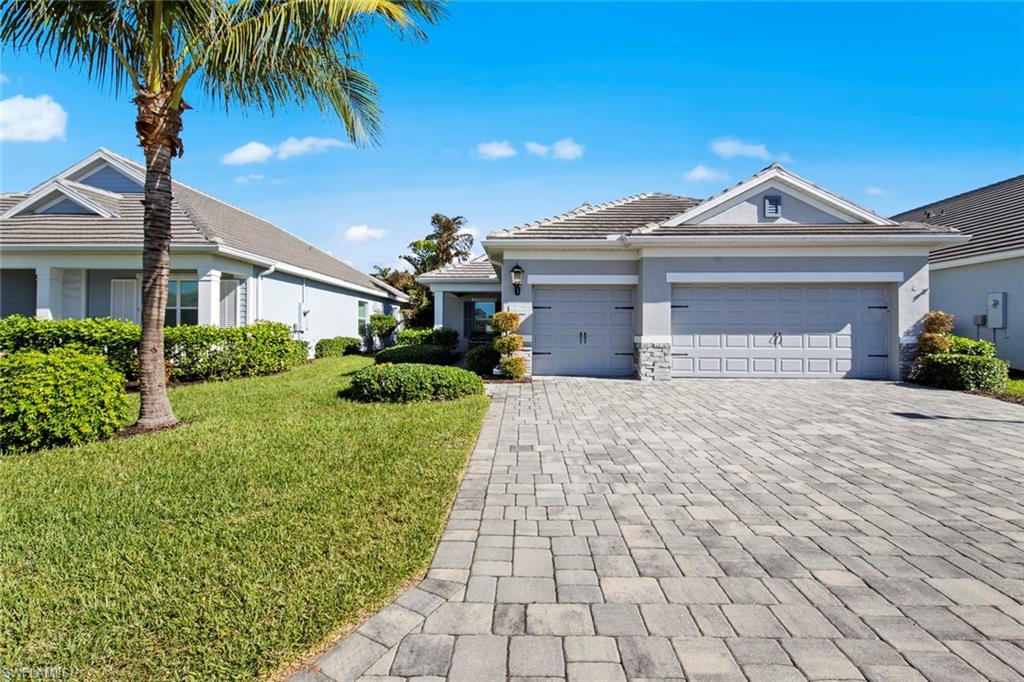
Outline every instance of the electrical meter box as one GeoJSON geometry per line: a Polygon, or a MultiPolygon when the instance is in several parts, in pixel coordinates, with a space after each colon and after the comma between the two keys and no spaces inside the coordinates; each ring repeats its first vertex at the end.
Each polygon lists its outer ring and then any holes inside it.
{"type": "Polygon", "coordinates": [[[1003,329],[1006,325],[1006,292],[989,292],[987,295],[987,327],[991,329],[1003,329]]]}

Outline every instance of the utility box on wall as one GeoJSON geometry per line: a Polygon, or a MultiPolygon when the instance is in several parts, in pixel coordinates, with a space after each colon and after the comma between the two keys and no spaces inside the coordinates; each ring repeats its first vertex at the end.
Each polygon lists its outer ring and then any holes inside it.
{"type": "Polygon", "coordinates": [[[987,327],[991,329],[1003,329],[1006,325],[1005,315],[1006,305],[1006,292],[989,292],[987,295],[987,327]]]}

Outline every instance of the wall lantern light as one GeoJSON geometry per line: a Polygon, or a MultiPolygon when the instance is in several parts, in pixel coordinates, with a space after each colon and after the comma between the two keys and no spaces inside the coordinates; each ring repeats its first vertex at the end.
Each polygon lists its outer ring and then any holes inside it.
{"type": "Polygon", "coordinates": [[[517,263],[510,271],[511,277],[511,281],[514,287],[515,295],[520,295],[524,271],[524,269],[517,263]]]}

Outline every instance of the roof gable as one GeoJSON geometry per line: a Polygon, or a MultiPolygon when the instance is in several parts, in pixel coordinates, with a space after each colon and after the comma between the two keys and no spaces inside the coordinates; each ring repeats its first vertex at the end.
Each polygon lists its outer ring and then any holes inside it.
{"type": "Polygon", "coordinates": [[[10,219],[24,214],[43,213],[70,215],[98,216],[104,218],[116,217],[118,197],[114,195],[104,196],[108,193],[61,180],[51,180],[28,194],[0,216],[0,220],[10,219]]]}
{"type": "MultiPolygon", "coordinates": [[[[714,224],[747,224],[747,220],[734,222],[742,216],[753,220],[752,224],[787,224],[844,224],[894,225],[894,222],[822,188],[794,174],[777,164],[773,164],[748,179],[662,222],[662,226],[671,227],[683,225],[714,224]],[[770,192],[778,192],[799,202],[801,220],[785,219],[785,209],[782,220],[765,219],[756,198],[770,192]]],[[[652,230],[651,234],[657,234],[657,230],[652,230]]]]}

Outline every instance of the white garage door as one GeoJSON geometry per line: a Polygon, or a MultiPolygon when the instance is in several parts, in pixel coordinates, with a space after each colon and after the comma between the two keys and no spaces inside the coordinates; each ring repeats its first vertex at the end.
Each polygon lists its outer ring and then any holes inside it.
{"type": "Polygon", "coordinates": [[[848,285],[756,286],[675,286],[672,293],[672,376],[809,377],[887,378],[888,374],[888,291],[886,287],[848,285]]]}
{"type": "Polygon", "coordinates": [[[633,314],[634,300],[632,287],[571,287],[533,286],[533,374],[538,375],[616,376],[632,375],[633,371],[633,314]]]}

